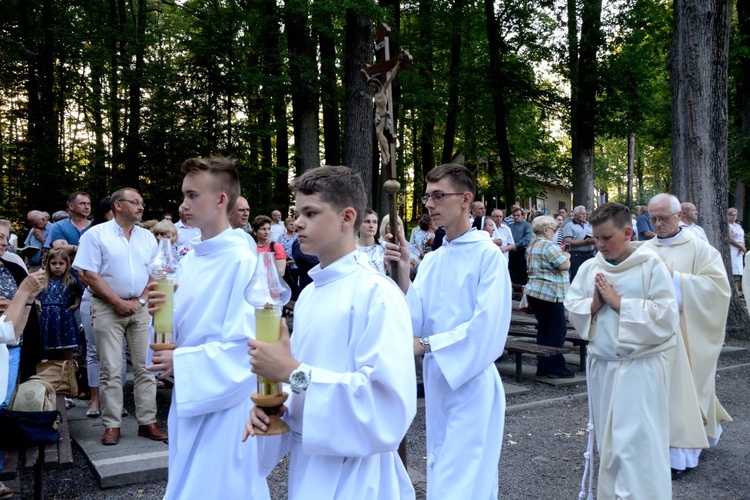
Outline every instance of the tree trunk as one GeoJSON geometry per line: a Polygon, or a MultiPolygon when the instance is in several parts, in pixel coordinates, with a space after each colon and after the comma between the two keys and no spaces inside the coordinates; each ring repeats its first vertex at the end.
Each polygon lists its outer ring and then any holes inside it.
{"type": "Polygon", "coordinates": [[[329,165],[341,165],[341,136],[339,116],[338,88],[336,70],[336,48],[334,36],[331,31],[332,21],[331,13],[327,6],[327,2],[318,0],[314,5],[314,15],[317,19],[316,26],[322,27],[317,32],[320,48],[320,62],[321,74],[320,79],[323,122],[323,136],[325,152],[325,163],[329,165]]]}
{"type": "Polygon", "coordinates": [[[602,0],[583,0],[581,35],[578,64],[578,94],[576,99],[575,126],[577,144],[574,154],[575,162],[573,166],[574,190],[573,202],[574,206],[582,205],[589,209],[593,209],[594,184],[593,186],[594,168],[595,122],[596,118],[596,96],[599,85],[598,68],[596,56],[601,43],[601,18],[602,0]]]}
{"type": "Polygon", "coordinates": [[[373,106],[372,93],[358,75],[363,64],[373,64],[373,30],[371,20],[363,18],[356,9],[346,9],[346,19],[344,60],[344,75],[345,97],[344,110],[345,120],[344,127],[343,164],[350,167],[361,175],[368,196],[367,205],[372,206],[372,180],[373,134],[373,106]]]}
{"type": "MultiPolygon", "coordinates": [[[[420,0],[418,15],[420,29],[419,38],[424,57],[423,64],[418,62],[420,79],[423,83],[422,91],[428,96],[434,91],[433,76],[434,72],[433,65],[433,53],[431,49],[433,41],[432,0],[420,0]]],[[[428,100],[421,111],[420,116],[421,125],[420,130],[420,143],[421,161],[424,177],[435,165],[434,147],[435,113],[434,105],[428,100]]]]}
{"type": "Polygon", "coordinates": [[[463,27],[463,18],[464,0],[454,0],[451,10],[451,19],[452,23],[451,38],[451,50],[449,74],[449,85],[448,104],[446,112],[446,121],[441,163],[449,163],[453,157],[458,115],[459,85],[459,69],[461,65],[461,43],[463,27]]]}
{"type": "Polygon", "coordinates": [[[568,73],[570,84],[570,124],[571,146],[571,167],[577,164],[577,149],[578,145],[577,136],[577,108],[578,86],[578,47],[577,4],[576,0],[567,0],[567,26],[568,48],[568,73]]]}
{"type": "Polygon", "coordinates": [[[495,136],[498,146],[503,179],[503,194],[507,208],[515,203],[515,179],[512,158],[510,151],[507,132],[507,109],[504,96],[505,90],[501,56],[502,42],[499,35],[498,24],[494,9],[494,2],[490,0],[485,0],[485,10],[488,39],[490,66],[490,82],[495,122],[495,136]]]}
{"type": "Polygon", "coordinates": [[[292,108],[293,124],[296,152],[296,174],[300,175],[310,169],[320,166],[317,75],[316,49],[312,41],[308,24],[307,0],[286,0],[285,5],[285,20],[287,36],[287,44],[289,48],[289,66],[292,88],[292,108]]]}
{"type": "Polygon", "coordinates": [[[633,207],[633,197],[632,199],[633,191],[634,170],[635,154],[635,134],[631,133],[628,137],[628,154],[627,163],[628,167],[627,182],[627,191],[626,198],[628,207],[633,207]]]}
{"type": "Polygon", "coordinates": [[[136,25],[134,29],[135,39],[133,46],[135,62],[133,71],[130,76],[129,89],[129,115],[128,130],[124,157],[125,161],[125,184],[138,190],[141,166],[141,138],[140,134],[141,122],[141,91],[143,82],[146,23],[146,0],[137,0],[136,25]]]}
{"type": "MultiPolygon", "coordinates": [[[[694,203],[701,214],[701,223],[711,244],[723,255],[728,277],[732,280],[728,226],[726,220],[729,187],[727,166],[728,154],[728,53],[732,5],[731,0],[675,0],[675,26],[669,60],[672,95],[672,132],[671,136],[672,162],[672,191],[680,200],[694,203]]],[[[740,300],[733,285],[732,297],[727,320],[727,332],[733,336],[747,338],[750,319],[744,300],[740,300]]]]}
{"type": "MultiPolygon", "coordinates": [[[[738,87],[740,105],[742,110],[741,127],[742,140],[741,155],[743,160],[746,164],[750,164],[750,58],[745,50],[738,52],[737,56],[739,61],[740,71],[740,79],[738,87]]],[[[743,47],[747,47],[750,42],[750,0],[736,0],[738,21],[741,42],[743,47]]],[[[742,220],[750,223],[750,203],[745,203],[744,212],[740,212],[743,216],[742,220]]],[[[744,191],[747,196],[748,185],[744,184],[744,191]]],[[[743,227],[750,227],[746,225],[743,227]]]]}

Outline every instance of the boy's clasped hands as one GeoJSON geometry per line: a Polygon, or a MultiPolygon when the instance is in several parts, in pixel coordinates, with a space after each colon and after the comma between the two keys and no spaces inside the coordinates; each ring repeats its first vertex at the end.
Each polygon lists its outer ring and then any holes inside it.
{"type": "Polygon", "coordinates": [[[612,284],[609,283],[603,273],[598,273],[595,277],[594,291],[593,300],[591,306],[591,315],[595,314],[604,304],[606,304],[619,313],[621,301],[620,297],[615,290],[612,284]]]}

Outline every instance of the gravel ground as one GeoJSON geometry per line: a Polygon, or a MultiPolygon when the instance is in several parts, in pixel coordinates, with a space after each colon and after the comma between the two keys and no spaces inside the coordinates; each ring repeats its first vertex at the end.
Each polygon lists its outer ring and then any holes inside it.
{"type": "MultiPolygon", "coordinates": [[[[528,394],[508,397],[501,462],[499,469],[500,497],[515,499],[548,499],[575,498],[580,488],[586,439],[587,406],[584,386],[561,388],[525,380],[520,385],[532,388],[528,394]]],[[[750,487],[750,477],[745,470],[750,456],[750,393],[747,382],[750,371],[750,352],[721,358],[717,385],[718,397],[735,421],[727,425],[720,445],[702,454],[700,466],[673,483],[673,498],[678,499],[710,498],[715,499],[729,499],[746,498],[750,487]]],[[[49,472],[47,476],[47,497],[55,499],[135,498],[160,499],[166,486],[165,481],[101,490],[83,455],[74,445],[75,468],[49,472]]],[[[420,407],[408,434],[408,465],[424,475],[426,466],[424,409],[420,407]]],[[[284,460],[268,478],[274,500],[286,498],[286,464],[284,460]]],[[[161,425],[165,425],[169,401],[160,396],[158,418],[161,425]]],[[[30,498],[31,474],[23,473],[21,477],[23,498],[30,498]]],[[[126,408],[133,414],[132,391],[127,387],[126,408]]],[[[727,344],[742,347],[750,347],[750,342],[731,341],[727,344]]]]}

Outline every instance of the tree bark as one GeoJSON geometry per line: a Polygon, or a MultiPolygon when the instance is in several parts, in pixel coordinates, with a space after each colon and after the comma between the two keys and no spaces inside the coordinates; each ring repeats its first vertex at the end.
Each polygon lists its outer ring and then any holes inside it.
{"type": "Polygon", "coordinates": [[[578,25],[577,4],[576,0],[567,0],[567,26],[568,48],[568,73],[570,85],[570,124],[571,146],[571,167],[577,164],[577,149],[578,145],[577,136],[577,107],[578,85],[578,25]]]}
{"type": "MultiPolygon", "coordinates": [[[[739,100],[742,112],[741,117],[741,124],[742,146],[740,152],[743,160],[746,164],[750,164],[750,56],[744,51],[738,51],[737,57],[739,61],[740,73],[740,79],[738,87],[739,96],[739,100]]],[[[750,41],[750,0],[737,0],[737,9],[738,25],[742,47],[746,47],[750,41]]],[[[742,220],[750,222],[750,202],[745,204],[742,220]]],[[[743,189],[746,195],[750,186],[746,182],[743,189]]]]}
{"type": "MultiPolygon", "coordinates": [[[[701,223],[711,244],[722,254],[730,282],[732,272],[726,211],[728,207],[728,54],[732,4],[731,0],[674,0],[675,26],[669,59],[670,81],[672,92],[672,131],[671,138],[672,160],[672,191],[680,200],[694,203],[701,214],[701,223]]],[[[732,336],[747,338],[750,319],[744,300],[740,300],[733,285],[732,296],[727,321],[727,331],[732,336]]]]}
{"type": "Polygon", "coordinates": [[[373,29],[371,20],[365,18],[355,9],[346,9],[346,19],[344,60],[344,78],[345,94],[344,113],[345,117],[343,151],[343,164],[350,167],[361,175],[368,197],[367,204],[372,207],[372,177],[373,137],[373,106],[372,93],[358,75],[363,64],[373,64],[373,29]]]}
{"type": "Polygon", "coordinates": [[[581,35],[578,63],[578,94],[576,99],[575,124],[575,130],[577,143],[574,154],[573,177],[574,185],[573,202],[574,206],[582,205],[589,209],[593,209],[594,186],[593,182],[594,168],[595,124],[597,110],[596,103],[596,96],[599,86],[598,66],[596,57],[601,43],[601,18],[602,0],[583,0],[581,35]]]}
{"type": "Polygon", "coordinates": [[[628,154],[627,163],[628,167],[627,182],[627,191],[626,198],[628,207],[632,207],[633,201],[632,195],[633,195],[634,166],[635,160],[635,134],[631,133],[628,137],[628,154]]]}
{"type": "Polygon", "coordinates": [[[320,79],[323,122],[323,137],[325,152],[325,163],[329,165],[341,165],[341,134],[339,116],[339,104],[337,91],[336,58],[336,49],[335,40],[331,31],[332,17],[326,1],[319,1],[314,3],[314,15],[317,21],[315,25],[319,27],[316,32],[320,47],[320,62],[321,74],[320,79]]]}
{"type": "Polygon", "coordinates": [[[451,51],[449,73],[449,84],[448,104],[446,112],[446,121],[441,163],[449,163],[453,157],[458,115],[459,87],[459,72],[461,64],[461,46],[463,26],[463,20],[464,0],[454,0],[451,10],[451,19],[452,23],[451,38],[451,51]]]}
{"type": "Polygon", "coordinates": [[[310,169],[320,166],[317,75],[316,50],[311,38],[306,0],[286,0],[285,5],[285,20],[289,53],[289,65],[292,87],[292,108],[293,124],[296,152],[296,174],[300,175],[310,169]]]}
{"type": "Polygon", "coordinates": [[[141,95],[144,73],[144,61],[146,25],[146,0],[138,0],[137,5],[136,21],[134,30],[135,38],[133,48],[135,61],[134,70],[130,75],[129,90],[129,113],[128,130],[124,157],[125,161],[125,181],[128,186],[139,189],[139,182],[141,166],[141,138],[140,134],[142,101],[141,95]]]}
{"type": "MultiPolygon", "coordinates": [[[[432,0],[420,0],[418,13],[419,25],[419,38],[424,57],[424,62],[418,62],[420,79],[423,83],[422,91],[428,96],[434,91],[433,74],[433,53],[431,49],[433,41],[432,6],[432,0]]],[[[420,112],[420,142],[421,162],[423,170],[423,179],[435,165],[434,142],[435,120],[435,111],[434,106],[429,99],[420,112]]]]}
{"type": "Polygon", "coordinates": [[[490,0],[485,0],[485,10],[488,39],[490,66],[490,82],[495,123],[495,136],[498,146],[503,179],[503,193],[507,208],[515,203],[515,178],[507,131],[507,108],[504,95],[505,91],[501,52],[504,48],[500,37],[498,24],[494,9],[494,2],[490,0]]]}

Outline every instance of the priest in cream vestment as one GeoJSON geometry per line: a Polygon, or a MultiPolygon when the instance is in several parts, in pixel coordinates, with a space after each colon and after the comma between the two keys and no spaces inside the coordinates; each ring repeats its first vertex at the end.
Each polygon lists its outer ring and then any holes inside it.
{"type": "MultiPolygon", "coordinates": [[[[657,237],[643,244],[653,249],[672,272],[672,279],[680,314],[680,329],[692,377],[671,370],[671,392],[682,391],[687,398],[694,389],[699,404],[700,416],[704,424],[703,432],[697,431],[688,421],[695,418],[694,413],[684,406],[671,409],[672,434],[670,455],[673,469],[681,470],[697,466],[700,449],[717,443],[721,433],[721,423],[733,421],[716,397],[715,384],[717,361],[724,341],[727,315],[731,293],[730,285],[720,253],[693,233],[679,228],[680,202],[673,196],[662,194],[654,197],[649,204],[649,214],[654,220],[654,226],[657,237]],[[675,431],[680,423],[685,427],[678,435],[675,431]]],[[[670,393],[670,406],[674,399],[670,393]]]]}

